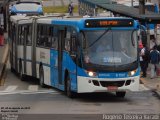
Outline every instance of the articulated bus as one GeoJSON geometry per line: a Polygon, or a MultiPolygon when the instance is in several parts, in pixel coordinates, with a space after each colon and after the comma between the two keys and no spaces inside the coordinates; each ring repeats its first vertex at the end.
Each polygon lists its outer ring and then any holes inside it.
{"type": "Polygon", "coordinates": [[[40,2],[22,1],[24,2],[17,2],[14,4],[10,6],[10,15],[24,14],[29,15],[42,15],[43,14],[43,10],[42,5],[40,2]]]}
{"type": "Polygon", "coordinates": [[[124,97],[127,91],[139,91],[139,81],[140,69],[139,65],[137,32],[139,28],[138,23],[134,20],[130,18],[119,17],[109,18],[73,18],[57,17],[59,18],[51,17],[39,17],[11,16],[9,37],[10,41],[11,70],[17,72],[22,80],[26,75],[31,76],[39,79],[40,86],[48,85],[63,91],[66,92],[66,96],[73,97],[75,93],[83,93],[106,92],[115,92],[118,97],[124,97]]]}

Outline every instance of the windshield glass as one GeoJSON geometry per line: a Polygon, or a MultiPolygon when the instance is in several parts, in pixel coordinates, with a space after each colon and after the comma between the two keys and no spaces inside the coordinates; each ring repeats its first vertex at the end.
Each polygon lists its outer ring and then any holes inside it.
{"type": "Polygon", "coordinates": [[[126,30],[122,31],[114,30],[103,30],[99,31],[84,31],[82,35],[81,36],[81,42],[83,50],[83,56],[85,64],[91,63],[89,64],[91,64],[107,66],[113,66],[113,65],[117,66],[122,65],[126,65],[134,62],[137,61],[137,35],[136,31],[126,30]]]}

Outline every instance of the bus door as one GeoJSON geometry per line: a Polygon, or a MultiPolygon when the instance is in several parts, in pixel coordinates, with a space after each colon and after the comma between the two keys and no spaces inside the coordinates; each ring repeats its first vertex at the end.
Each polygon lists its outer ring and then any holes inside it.
{"type": "Polygon", "coordinates": [[[62,68],[63,52],[63,43],[64,35],[65,31],[63,30],[58,30],[58,28],[55,28],[54,31],[56,34],[54,38],[54,42],[55,46],[51,46],[54,48],[52,49],[51,50],[51,82],[52,86],[58,87],[59,89],[59,85],[63,85],[62,76],[62,68]]]}
{"type": "Polygon", "coordinates": [[[14,34],[14,32],[10,33],[12,34],[12,39],[11,44],[12,42],[11,47],[12,50],[10,51],[12,51],[11,58],[11,65],[14,70],[17,71],[17,40],[18,32],[15,31],[19,31],[18,30],[18,26],[14,25],[13,24],[13,28],[12,30],[13,32],[14,30],[16,34],[14,34]]]}
{"type": "Polygon", "coordinates": [[[25,32],[24,37],[25,35],[24,50],[24,56],[25,54],[24,59],[25,57],[24,65],[25,66],[24,69],[25,67],[24,72],[25,73],[28,75],[33,76],[33,69],[31,68],[33,68],[32,51],[33,51],[32,46],[32,33],[31,35],[32,31],[32,27],[31,24],[27,24],[25,27],[25,32]]]}
{"type": "Polygon", "coordinates": [[[63,59],[63,49],[64,43],[65,31],[64,30],[60,30],[59,32],[58,39],[58,84],[63,85],[64,84],[62,78],[63,74],[62,76],[62,65],[63,61],[62,63],[63,59]]]}
{"type": "MultiPolygon", "coordinates": [[[[22,70],[23,74],[26,74],[26,50],[27,52],[26,47],[26,43],[27,31],[26,33],[27,29],[25,25],[23,25],[22,27],[21,25],[20,32],[20,42],[19,51],[18,49],[20,59],[19,64],[19,70],[21,70],[22,70]]],[[[18,71],[20,72],[22,71],[18,71]]]]}
{"type": "MultiPolygon", "coordinates": [[[[31,54],[31,50],[32,52],[31,45],[31,32],[28,32],[32,30],[30,28],[32,27],[29,25],[23,25],[19,27],[19,41],[18,52],[18,56],[20,59],[18,63],[19,65],[19,70],[21,70],[22,70],[23,74],[30,75],[32,75],[32,69],[31,54]]],[[[22,71],[18,71],[20,72],[22,71]]]]}

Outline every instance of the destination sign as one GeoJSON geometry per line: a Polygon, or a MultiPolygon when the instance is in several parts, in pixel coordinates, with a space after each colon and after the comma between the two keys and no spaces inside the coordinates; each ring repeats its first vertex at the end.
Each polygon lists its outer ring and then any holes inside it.
{"type": "Polygon", "coordinates": [[[88,20],[86,20],[85,23],[85,27],[87,28],[91,28],[94,27],[92,28],[97,27],[132,27],[133,25],[133,20],[129,19],[93,19],[95,20],[90,19],[88,20]]]}

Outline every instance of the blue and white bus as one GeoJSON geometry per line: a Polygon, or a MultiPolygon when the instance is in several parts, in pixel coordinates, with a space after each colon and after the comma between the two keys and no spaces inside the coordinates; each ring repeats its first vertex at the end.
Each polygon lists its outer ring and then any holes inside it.
{"type": "Polygon", "coordinates": [[[25,75],[34,77],[38,78],[41,86],[48,85],[56,88],[66,92],[66,93],[70,98],[76,93],[83,93],[106,92],[115,92],[117,96],[124,97],[127,91],[139,91],[139,80],[140,70],[139,65],[137,32],[139,28],[138,23],[134,20],[130,18],[117,17],[111,18],[59,18],[51,17],[47,18],[43,17],[33,17],[11,16],[10,29],[9,35],[10,41],[11,70],[19,73],[20,78],[23,79],[25,75]]]}
{"type": "Polygon", "coordinates": [[[14,4],[10,6],[10,11],[9,9],[10,15],[24,14],[27,15],[42,15],[43,14],[43,10],[41,2],[28,1],[24,1],[22,2],[17,2],[14,4]]]}

